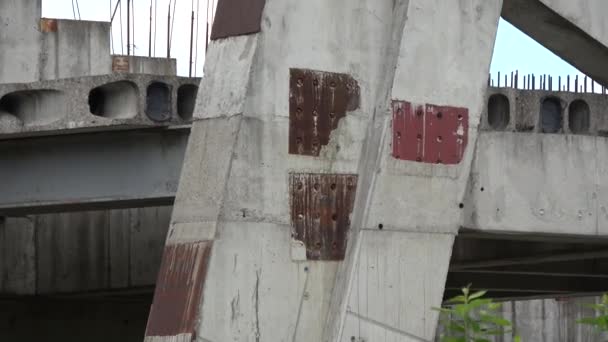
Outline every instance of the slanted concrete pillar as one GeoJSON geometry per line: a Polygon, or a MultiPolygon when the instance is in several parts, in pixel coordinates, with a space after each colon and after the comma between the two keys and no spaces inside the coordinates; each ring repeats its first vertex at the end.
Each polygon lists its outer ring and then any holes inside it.
{"type": "Polygon", "coordinates": [[[466,186],[500,9],[501,1],[474,0],[447,4],[441,0],[393,1],[359,0],[310,1],[280,0],[252,1],[246,10],[227,0],[220,2],[213,37],[221,38],[211,43],[191,134],[146,335],[147,341],[376,341],[389,338],[395,341],[432,340],[437,319],[430,307],[440,305],[454,237],[462,219],[460,204],[466,186]],[[428,150],[411,148],[420,135],[428,150]],[[413,133],[414,143],[401,143],[413,133]],[[424,124],[439,129],[426,131],[424,124]]]}

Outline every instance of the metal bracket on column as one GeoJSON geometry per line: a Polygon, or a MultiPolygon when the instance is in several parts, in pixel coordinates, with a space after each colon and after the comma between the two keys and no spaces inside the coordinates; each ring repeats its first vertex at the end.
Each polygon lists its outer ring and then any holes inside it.
{"type": "Polygon", "coordinates": [[[357,109],[359,105],[360,91],[357,81],[347,74],[343,74],[301,69],[290,69],[290,91],[289,95],[290,113],[289,148],[289,153],[298,155],[319,156],[321,148],[329,143],[331,132],[337,128],[340,120],[345,116],[347,111],[351,111],[357,109]]]}
{"type": "Polygon", "coordinates": [[[438,164],[458,164],[462,159],[468,142],[468,109],[455,107],[418,104],[402,101],[393,101],[392,105],[393,113],[393,157],[397,159],[438,164]]]}
{"type": "Polygon", "coordinates": [[[347,241],[347,233],[350,227],[350,215],[353,209],[357,183],[357,175],[317,174],[307,174],[291,173],[290,178],[292,238],[303,243],[306,249],[306,260],[344,260],[347,241]]]}

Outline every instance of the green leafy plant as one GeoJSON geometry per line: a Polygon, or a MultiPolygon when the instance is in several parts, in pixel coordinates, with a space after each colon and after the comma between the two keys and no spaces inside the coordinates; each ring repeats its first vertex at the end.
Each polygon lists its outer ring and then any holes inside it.
{"type": "Polygon", "coordinates": [[[600,304],[587,304],[584,306],[594,309],[597,313],[596,317],[591,317],[583,318],[576,321],[579,323],[593,326],[593,327],[600,332],[608,332],[608,294],[603,294],[600,304]]]}
{"type": "MultiPolygon", "coordinates": [[[[470,285],[462,289],[462,294],[447,300],[447,307],[433,309],[439,311],[441,316],[441,321],[445,328],[445,332],[441,338],[441,342],[490,342],[491,336],[501,335],[505,333],[510,332],[511,322],[499,316],[500,303],[495,303],[489,298],[483,298],[487,291],[470,292],[470,285]]],[[[522,342],[517,335],[513,340],[515,342],[522,342]]]]}

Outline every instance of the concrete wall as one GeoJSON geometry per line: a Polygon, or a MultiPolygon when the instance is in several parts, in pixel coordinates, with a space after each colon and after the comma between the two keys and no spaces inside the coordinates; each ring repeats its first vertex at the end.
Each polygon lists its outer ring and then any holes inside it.
{"type": "Polygon", "coordinates": [[[160,58],[136,56],[114,55],[112,57],[112,71],[115,72],[141,73],[146,74],[159,75],[174,76],[177,74],[176,59],[170,58],[160,58]]]}
{"type": "Polygon", "coordinates": [[[165,237],[171,213],[171,207],[132,209],[38,215],[20,218],[4,218],[0,224],[0,295],[16,294],[21,295],[85,292],[144,287],[152,288],[155,284],[165,237]]]}
{"type": "Polygon", "coordinates": [[[605,178],[608,148],[606,113],[607,96],[592,94],[580,94],[561,92],[529,91],[493,88],[488,91],[487,99],[496,94],[503,95],[509,102],[508,124],[503,128],[495,129],[489,126],[488,106],[484,109],[480,135],[470,177],[469,188],[464,202],[465,208],[464,227],[480,230],[581,235],[607,235],[608,184],[605,178]],[[541,133],[541,103],[547,99],[555,99],[559,105],[562,128],[553,134],[541,133]],[[574,101],[582,101],[588,105],[588,130],[574,133],[570,127],[574,101]]]}
{"type": "Polygon", "coordinates": [[[41,45],[40,42],[39,20],[41,15],[41,0],[4,0],[0,2],[0,34],[0,83],[11,82],[27,82],[39,79],[41,45]]]}
{"type": "Polygon", "coordinates": [[[58,19],[41,19],[41,35],[40,39],[41,49],[39,60],[39,76],[36,80],[47,80],[83,76],[107,74],[111,72],[110,42],[110,32],[111,26],[109,22],[99,22],[58,19]]]}

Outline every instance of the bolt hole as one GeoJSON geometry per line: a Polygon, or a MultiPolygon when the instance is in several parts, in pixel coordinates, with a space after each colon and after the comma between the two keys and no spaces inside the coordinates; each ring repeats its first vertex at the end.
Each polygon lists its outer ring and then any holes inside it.
{"type": "Polygon", "coordinates": [[[336,114],[333,112],[332,111],[329,115],[329,117],[333,119],[334,118],[336,117],[336,114]]]}
{"type": "Polygon", "coordinates": [[[314,186],[313,185],[315,191],[319,191],[320,187],[321,186],[317,183],[315,183],[314,186]]]}
{"type": "Polygon", "coordinates": [[[381,230],[382,230],[384,226],[382,225],[384,224],[378,224],[378,229],[381,230]]]}
{"type": "Polygon", "coordinates": [[[297,189],[300,190],[304,189],[303,188],[303,183],[301,182],[300,181],[297,185],[297,189]]]}
{"type": "Polygon", "coordinates": [[[335,221],[337,221],[337,214],[334,213],[332,216],[332,220],[335,221]]]}
{"type": "Polygon", "coordinates": [[[336,190],[337,186],[335,183],[333,183],[330,185],[330,189],[332,190],[336,190]]]}
{"type": "Polygon", "coordinates": [[[296,144],[300,145],[301,143],[302,145],[302,139],[301,137],[297,137],[296,140],[296,144]]]}
{"type": "Polygon", "coordinates": [[[418,109],[416,112],[416,115],[419,117],[421,117],[423,114],[422,110],[418,109]]]}
{"type": "Polygon", "coordinates": [[[299,220],[303,220],[304,219],[304,215],[303,214],[299,214],[298,217],[299,220]]]}
{"type": "Polygon", "coordinates": [[[396,136],[397,134],[397,138],[400,138],[401,136],[401,132],[397,132],[396,136]]]}
{"type": "Polygon", "coordinates": [[[422,135],[420,134],[417,135],[417,140],[421,141],[422,139],[422,135]]]}
{"type": "Polygon", "coordinates": [[[319,85],[319,83],[318,79],[314,79],[313,82],[313,84],[315,87],[319,85]]]}
{"type": "Polygon", "coordinates": [[[315,118],[316,116],[317,118],[318,114],[317,110],[313,110],[312,114],[315,118]]]}
{"type": "Polygon", "coordinates": [[[439,158],[436,162],[436,164],[441,164],[442,162],[441,158],[440,160],[439,158]]]}
{"type": "Polygon", "coordinates": [[[417,162],[421,162],[422,160],[422,158],[421,157],[417,157],[416,160],[417,162]]]}
{"type": "Polygon", "coordinates": [[[459,206],[460,209],[463,209],[464,208],[464,204],[462,203],[460,203],[459,206]]]}
{"type": "Polygon", "coordinates": [[[333,250],[337,250],[338,246],[336,242],[333,242],[332,244],[332,248],[333,250]]]}
{"type": "Polygon", "coordinates": [[[319,241],[315,243],[317,244],[316,245],[317,247],[321,247],[322,243],[319,241]]]}
{"type": "Polygon", "coordinates": [[[307,272],[309,271],[309,269],[306,265],[306,267],[304,267],[304,271],[307,272]]]}
{"type": "Polygon", "coordinates": [[[438,112],[436,116],[437,116],[438,119],[442,119],[443,115],[443,113],[442,112],[438,112]]]}
{"type": "Polygon", "coordinates": [[[480,190],[482,192],[485,190],[484,187],[481,187],[480,190]]]}
{"type": "Polygon", "coordinates": [[[463,118],[462,114],[458,114],[457,118],[459,119],[457,120],[462,120],[463,118]]]}
{"type": "Polygon", "coordinates": [[[437,138],[437,142],[442,142],[443,138],[442,140],[442,136],[438,136],[437,138]]]}
{"type": "Polygon", "coordinates": [[[331,89],[332,88],[335,88],[336,87],[336,83],[332,81],[330,84],[331,89]]]}

